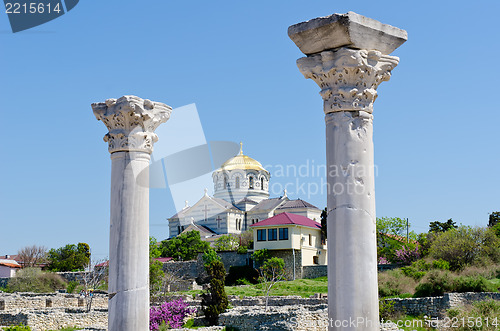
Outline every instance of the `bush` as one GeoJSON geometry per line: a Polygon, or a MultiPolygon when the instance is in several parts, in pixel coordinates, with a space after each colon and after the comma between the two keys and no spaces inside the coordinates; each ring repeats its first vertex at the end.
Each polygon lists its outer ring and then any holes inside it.
{"type": "Polygon", "coordinates": [[[17,272],[16,276],[9,280],[8,289],[11,292],[35,292],[40,293],[53,292],[56,290],[66,288],[66,281],[62,277],[57,274],[49,272],[43,272],[36,268],[26,268],[17,272]]]}
{"type": "Polygon", "coordinates": [[[225,283],[227,286],[238,285],[237,281],[241,279],[247,280],[246,281],[251,284],[257,284],[259,276],[258,272],[253,268],[249,266],[231,266],[229,269],[229,274],[227,275],[225,283]]]}
{"type": "Polygon", "coordinates": [[[70,281],[68,284],[66,289],[67,293],[74,293],[74,291],[79,284],[79,282],[75,281],[70,281]]]}
{"type": "Polygon", "coordinates": [[[240,254],[245,254],[249,251],[248,250],[246,246],[239,246],[237,250],[237,253],[240,254]]]}
{"type": "Polygon", "coordinates": [[[394,255],[394,260],[399,263],[408,264],[409,264],[419,259],[420,259],[420,254],[419,247],[420,246],[416,245],[413,247],[408,246],[410,245],[404,245],[399,249],[395,250],[394,255]]]}
{"type": "Polygon", "coordinates": [[[20,325],[18,326],[12,326],[2,329],[5,331],[31,331],[31,328],[28,326],[20,325]]]}
{"type": "Polygon", "coordinates": [[[436,237],[431,246],[430,251],[430,255],[438,259],[442,259],[448,262],[450,266],[450,270],[461,270],[467,266],[476,263],[484,263],[485,259],[497,262],[500,260],[500,240],[491,229],[479,228],[474,228],[466,226],[460,226],[459,228],[450,230],[443,233],[436,237]]]}
{"type": "Polygon", "coordinates": [[[178,299],[169,302],[165,302],[159,307],[152,307],[150,310],[150,330],[157,331],[161,329],[162,322],[171,328],[180,328],[184,323],[184,319],[188,316],[197,310],[193,308],[188,308],[188,304],[181,298],[178,299]]]}
{"type": "Polygon", "coordinates": [[[413,293],[415,288],[416,282],[414,279],[405,275],[402,270],[398,269],[394,269],[379,273],[378,277],[378,281],[379,297],[392,297],[400,295],[403,293],[413,293]]]}
{"type": "Polygon", "coordinates": [[[453,321],[460,321],[455,324],[459,327],[453,330],[462,331],[478,330],[489,331],[498,330],[498,326],[500,322],[500,303],[494,300],[489,300],[485,301],[476,302],[471,305],[467,305],[461,308],[449,309],[446,317],[453,318],[453,321]],[[467,321],[474,321],[474,324],[468,324],[467,321]],[[465,323],[460,322],[465,320],[465,323]]]}
{"type": "Polygon", "coordinates": [[[394,303],[395,302],[391,301],[380,300],[379,305],[379,315],[380,321],[387,320],[385,321],[389,320],[394,317],[395,312],[394,307],[394,303]]]}
{"type": "Polygon", "coordinates": [[[414,297],[418,297],[441,296],[446,292],[450,292],[453,288],[453,280],[451,274],[447,271],[430,270],[426,275],[422,281],[416,286],[415,291],[414,297]]]}
{"type": "Polygon", "coordinates": [[[470,276],[468,277],[460,276],[454,279],[452,291],[457,292],[496,292],[497,290],[496,286],[487,281],[484,277],[475,275],[477,276],[470,276]]]}

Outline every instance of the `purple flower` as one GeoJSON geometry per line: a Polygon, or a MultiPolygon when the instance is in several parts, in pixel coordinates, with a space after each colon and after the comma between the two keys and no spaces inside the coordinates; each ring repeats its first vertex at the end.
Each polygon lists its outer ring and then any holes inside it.
{"type": "Polygon", "coordinates": [[[168,302],[164,302],[161,306],[157,307],[152,307],[150,310],[150,331],[157,331],[164,320],[170,329],[171,328],[180,328],[184,324],[184,320],[187,316],[196,312],[196,308],[189,308],[187,303],[181,298],[168,302]]]}
{"type": "Polygon", "coordinates": [[[400,249],[395,251],[395,260],[402,263],[407,264],[409,264],[419,259],[420,257],[419,247],[417,244],[414,249],[408,248],[404,246],[400,249]]]}

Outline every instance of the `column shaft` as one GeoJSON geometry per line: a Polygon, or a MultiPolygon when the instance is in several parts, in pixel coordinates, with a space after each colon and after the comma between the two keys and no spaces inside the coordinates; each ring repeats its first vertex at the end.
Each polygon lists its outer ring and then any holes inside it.
{"type": "Polygon", "coordinates": [[[328,199],[328,288],[329,316],[335,320],[330,325],[330,330],[377,330],[378,316],[378,297],[377,284],[375,198],[374,193],[373,132],[372,115],[362,111],[357,112],[335,112],[326,114],[326,140],[328,199]],[[355,328],[349,322],[345,328],[346,321],[356,320],[355,328]]]}
{"type": "Polygon", "coordinates": [[[148,176],[150,155],[144,152],[116,152],[111,155],[112,163],[111,186],[110,244],[109,282],[108,290],[111,295],[109,302],[109,330],[132,331],[149,329],[149,192],[149,188],[138,183],[138,177],[147,183],[148,176]]]}

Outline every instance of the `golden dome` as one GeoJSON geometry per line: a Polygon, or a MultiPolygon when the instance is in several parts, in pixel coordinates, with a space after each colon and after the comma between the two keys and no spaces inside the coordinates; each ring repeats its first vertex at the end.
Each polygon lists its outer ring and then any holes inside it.
{"type": "Polygon", "coordinates": [[[250,157],[243,154],[242,149],[242,143],[240,143],[240,150],[239,154],[228,160],[221,165],[221,170],[253,170],[266,171],[261,164],[261,163],[250,157]]]}

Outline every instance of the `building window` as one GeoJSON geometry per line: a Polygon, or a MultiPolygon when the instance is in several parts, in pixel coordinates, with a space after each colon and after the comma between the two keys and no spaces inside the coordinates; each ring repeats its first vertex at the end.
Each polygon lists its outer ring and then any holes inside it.
{"type": "Polygon", "coordinates": [[[228,181],[226,176],[224,176],[224,187],[227,188],[228,186],[228,181]]]}
{"type": "Polygon", "coordinates": [[[261,178],[261,190],[264,190],[264,178],[261,178]]]}
{"type": "Polygon", "coordinates": [[[240,181],[239,177],[236,177],[235,180],[235,186],[238,190],[240,187],[240,181]]]}
{"type": "Polygon", "coordinates": [[[277,239],[277,229],[268,229],[268,240],[271,241],[276,241],[277,239]]]}
{"type": "Polygon", "coordinates": [[[249,177],[249,188],[252,189],[254,188],[254,179],[253,177],[249,177]]]}
{"type": "Polygon", "coordinates": [[[317,264],[315,265],[319,264],[319,257],[317,256],[313,256],[313,264],[317,264]]]}
{"type": "Polygon", "coordinates": [[[279,228],[279,240],[288,240],[288,228],[279,228]]]}
{"type": "Polygon", "coordinates": [[[266,241],[266,230],[257,230],[257,241],[266,241]]]}
{"type": "Polygon", "coordinates": [[[312,246],[312,236],[310,233],[308,236],[309,246],[312,246]]]}
{"type": "Polygon", "coordinates": [[[178,226],[178,234],[182,233],[181,232],[181,228],[182,227],[178,226]]]}

